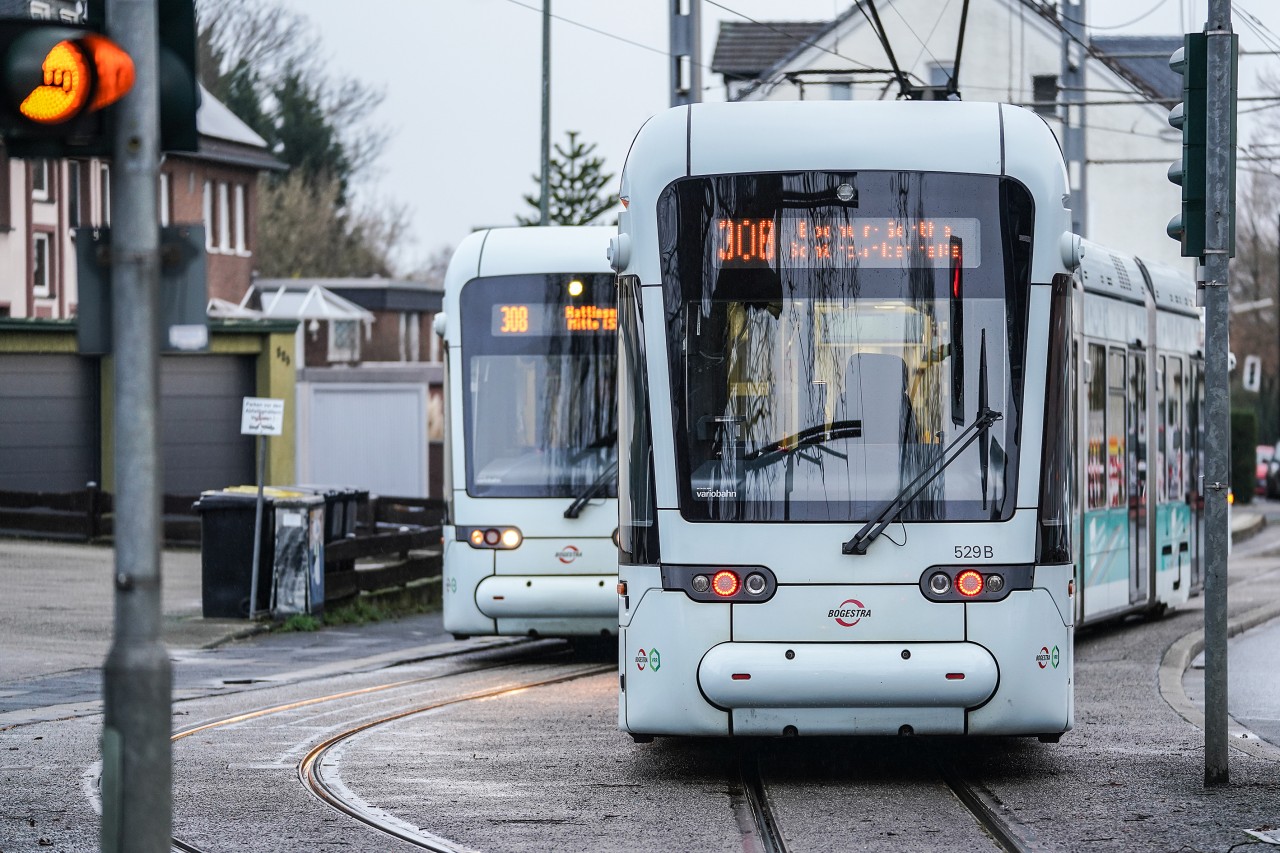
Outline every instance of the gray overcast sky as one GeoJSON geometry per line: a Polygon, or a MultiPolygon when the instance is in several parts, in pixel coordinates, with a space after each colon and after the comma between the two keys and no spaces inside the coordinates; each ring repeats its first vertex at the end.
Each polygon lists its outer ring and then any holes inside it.
{"type": "MultiPolygon", "coordinates": [[[[534,190],[540,147],[541,0],[377,0],[366,5],[346,0],[281,0],[314,23],[337,71],[385,90],[386,98],[375,115],[392,133],[368,190],[374,196],[410,206],[413,242],[400,255],[409,264],[444,246],[454,246],[475,227],[514,224],[515,215],[530,210],[520,196],[534,190]]],[[[596,143],[609,171],[620,173],[632,137],[646,118],[669,105],[667,0],[552,0],[552,14],[651,48],[638,47],[561,20],[552,20],[552,141],[561,141],[567,129],[580,131],[582,140],[596,143]]],[[[1087,18],[1100,34],[1174,34],[1202,26],[1208,0],[1089,0],[1087,18]],[[1133,26],[1113,28],[1151,11],[1133,26]]],[[[702,9],[703,64],[709,64],[721,20],[828,20],[848,7],[851,0],[716,0],[741,16],[704,1],[702,9]]],[[[1233,2],[1235,26],[1245,50],[1270,50],[1243,21],[1246,12],[1256,15],[1274,32],[1280,35],[1280,4],[1273,0],[1233,2]]],[[[1241,61],[1242,95],[1263,67],[1280,68],[1278,57],[1241,61]]],[[[704,68],[705,100],[722,99],[719,77],[704,68]]],[[[959,0],[938,0],[940,10],[960,5],[959,0]]],[[[906,42],[894,52],[914,56],[906,42]]]]}

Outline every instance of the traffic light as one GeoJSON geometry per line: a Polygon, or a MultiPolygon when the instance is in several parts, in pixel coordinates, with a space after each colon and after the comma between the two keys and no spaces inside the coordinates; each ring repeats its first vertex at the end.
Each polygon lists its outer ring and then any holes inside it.
{"type": "Polygon", "coordinates": [[[1183,257],[1201,257],[1205,252],[1205,230],[1207,103],[1208,66],[1207,61],[1207,36],[1202,33],[1186,33],[1184,37],[1184,45],[1172,55],[1169,61],[1170,68],[1183,77],[1183,101],[1169,112],[1169,124],[1182,132],[1182,160],[1171,165],[1168,174],[1170,181],[1182,188],[1181,213],[1170,220],[1167,227],[1168,236],[1181,242],[1183,257]]]}
{"type": "Polygon", "coordinates": [[[183,151],[196,152],[198,145],[198,136],[196,116],[200,101],[196,75],[196,20],[193,0],[159,0],[158,7],[160,94],[160,145],[162,151],[171,152],[183,151]]]}
{"type": "Polygon", "coordinates": [[[0,19],[0,132],[10,155],[25,157],[89,156],[108,153],[111,144],[103,110],[117,101],[133,87],[135,73],[133,60],[123,49],[99,33],[87,27],[36,20],[0,19]]]}

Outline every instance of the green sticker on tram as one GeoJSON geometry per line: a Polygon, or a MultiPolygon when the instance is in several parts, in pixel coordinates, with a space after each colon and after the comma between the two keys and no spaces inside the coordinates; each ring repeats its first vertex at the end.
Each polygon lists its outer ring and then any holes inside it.
{"type": "Polygon", "coordinates": [[[650,649],[648,658],[650,667],[652,671],[656,671],[660,669],[661,663],[661,658],[658,651],[656,648],[650,649]]]}
{"type": "Polygon", "coordinates": [[[1054,669],[1058,668],[1060,660],[1059,648],[1055,645],[1052,650],[1051,655],[1051,662],[1054,669]]]}

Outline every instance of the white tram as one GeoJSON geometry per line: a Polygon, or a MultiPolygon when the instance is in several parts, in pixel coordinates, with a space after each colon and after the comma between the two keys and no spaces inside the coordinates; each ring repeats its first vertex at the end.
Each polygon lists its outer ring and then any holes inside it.
{"type": "MultiPolygon", "coordinates": [[[[1128,355],[1184,340],[1184,289],[1161,278],[1154,292],[1177,318],[1156,320],[1140,267],[1071,238],[1066,173],[1058,144],[1044,121],[1025,109],[989,103],[764,102],[681,107],[652,117],[634,141],[622,178],[623,214],[609,254],[619,275],[620,727],[642,741],[654,735],[983,734],[1058,736],[1073,725],[1073,632],[1078,619],[1152,606],[1164,591],[1186,596],[1181,543],[1161,532],[1161,499],[1146,492],[1139,461],[1128,462],[1096,535],[1096,510],[1074,511],[1075,496],[1094,481],[1076,477],[1075,433],[1112,440],[1129,410],[1087,407],[1075,417],[1077,360],[1095,371],[1107,366],[1091,347],[1128,355]],[[1147,597],[1119,592],[1130,576],[1085,555],[1082,577],[1101,586],[1077,596],[1079,540],[1107,545],[1105,559],[1132,568],[1147,597]],[[1140,541],[1167,563],[1144,574],[1122,549],[1140,541]],[[1114,321],[1110,301],[1147,317],[1144,335],[1114,321]],[[1122,265],[1129,276],[1126,296],[1108,289],[1122,265]]],[[[1173,417],[1167,401],[1147,415],[1141,439],[1121,441],[1121,456],[1153,435],[1157,420],[1173,417]]],[[[1191,350],[1179,349],[1186,391],[1191,350]]],[[[1164,479],[1164,495],[1190,481],[1164,479]]]]}
{"type": "Polygon", "coordinates": [[[446,342],[448,515],[444,533],[444,626],[456,635],[601,636],[616,633],[616,401],[617,319],[614,278],[604,257],[612,229],[599,227],[497,228],[468,235],[452,257],[445,278],[444,318],[436,323],[446,342]]]}

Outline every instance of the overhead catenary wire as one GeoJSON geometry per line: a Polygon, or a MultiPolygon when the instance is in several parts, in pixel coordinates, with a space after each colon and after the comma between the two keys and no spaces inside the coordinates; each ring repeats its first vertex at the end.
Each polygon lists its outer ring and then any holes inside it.
{"type": "MultiPolygon", "coordinates": [[[[629,45],[669,58],[673,56],[669,51],[651,46],[572,19],[556,13],[551,13],[550,17],[562,22],[629,45]]],[[[517,0],[506,0],[514,5],[542,14],[542,7],[517,0]]],[[[693,63],[706,70],[711,71],[710,67],[700,62],[693,63]]]]}
{"type": "Polygon", "coordinates": [[[1145,19],[1165,5],[1168,0],[1158,0],[1156,4],[1140,15],[1124,23],[1111,25],[1090,25],[1083,21],[1078,21],[1059,12],[1059,16],[1064,20],[1091,30],[1109,30],[1122,29],[1145,19]]]}

